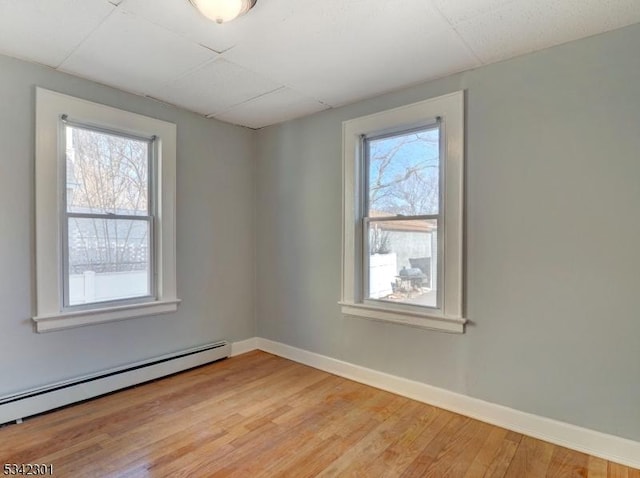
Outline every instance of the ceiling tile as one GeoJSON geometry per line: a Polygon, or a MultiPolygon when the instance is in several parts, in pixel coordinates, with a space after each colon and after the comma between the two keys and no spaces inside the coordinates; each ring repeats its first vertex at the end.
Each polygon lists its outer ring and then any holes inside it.
{"type": "Polygon", "coordinates": [[[333,106],[339,105],[479,65],[479,63],[438,11],[423,0],[389,0],[382,2],[330,0],[319,2],[289,2],[285,0],[272,0],[265,5],[264,10],[284,11],[287,3],[289,11],[277,21],[259,25],[250,35],[223,56],[241,65],[333,106]]]}
{"type": "Polygon", "coordinates": [[[54,1],[18,0],[0,0],[0,53],[56,67],[96,28],[112,13],[115,7],[106,0],[58,0],[54,1]]]}
{"type": "Polygon", "coordinates": [[[640,0],[259,0],[252,11],[230,23],[218,25],[202,17],[187,0],[0,0],[0,53],[42,63],[131,92],[149,95],[194,111],[252,127],[259,127],[348,103],[521,54],[640,22],[640,0]]]}
{"type": "Polygon", "coordinates": [[[156,90],[194,68],[217,57],[215,53],[141,18],[118,9],[60,66],[61,70],[117,87],[132,92],[145,94],[152,90],[156,90]]]}
{"type": "Polygon", "coordinates": [[[490,63],[606,31],[640,22],[640,0],[564,0],[560,2],[556,0],[518,0],[458,24],[456,29],[484,63],[490,63]]]}
{"type": "Polygon", "coordinates": [[[239,66],[219,58],[201,67],[186,74],[171,84],[151,94],[155,97],[205,115],[211,115],[223,112],[233,106],[279,88],[283,85],[275,83],[239,66]]]}
{"type": "Polygon", "coordinates": [[[453,24],[469,19],[480,14],[485,13],[518,0],[432,0],[443,15],[453,24]]]}
{"type": "Polygon", "coordinates": [[[302,95],[288,88],[282,88],[273,92],[258,97],[232,108],[228,111],[215,116],[216,119],[253,128],[259,128],[321,111],[329,107],[302,95]]]}
{"type": "Polygon", "coordinates": [[[120,7],[129,12],[133,13],[202,45],[212,49],[217,52],[222,52],[234,46],[240,39],[244,30],[241,25],[249,17],[242,17],[229,23],[217,24],[205,18],[192,6],[188,0],[123,0],[120,7]]]}

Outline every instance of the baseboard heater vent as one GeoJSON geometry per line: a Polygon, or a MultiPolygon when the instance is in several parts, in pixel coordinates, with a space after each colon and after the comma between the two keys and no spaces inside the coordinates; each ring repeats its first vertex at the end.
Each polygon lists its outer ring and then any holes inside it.
{"type": "Polygon", "coordinates": [[[0,424],[15,421],[19,421],[23,418],[131,386],[142,383],[228,357],[231,350],[229,343],[225,341],[221,341],[192,348],[115,368],[65,381],[59,382],[8,396],[0,397],[0,424]]]}

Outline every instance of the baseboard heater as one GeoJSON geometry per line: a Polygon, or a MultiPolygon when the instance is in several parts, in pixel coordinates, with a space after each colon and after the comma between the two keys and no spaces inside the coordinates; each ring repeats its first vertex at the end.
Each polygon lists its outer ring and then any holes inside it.
{"type": "Polygon", "coordinates": [[[227,341],[221,341],[196,347],[84,376],[48,385],[0,398],[0,424],[15,421],[20,422],[23,418],[108,393],[222,359],[230,356],[231,347],[227,341]]]}

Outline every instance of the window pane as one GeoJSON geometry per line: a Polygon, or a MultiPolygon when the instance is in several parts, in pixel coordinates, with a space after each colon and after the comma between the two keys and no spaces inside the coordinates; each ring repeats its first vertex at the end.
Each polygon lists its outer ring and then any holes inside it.
{"type": "Polygon", "coordinates": [[[368,271],[369,279],[368,298],[432,307],[437,307],[437,256],[437,220],[409,220],[377,221],[369,221],[368,230],[368,271]]]}
{"type": "Polygon", "coordinates": [[[123,215],[148,215],[149,142],[66,125],[66,179],[67,212],[105,214],[109,213],[123,215]]]}
{"type": "Polygon", "coordinates": [[[147,296],[151,295],[150,284],[150,257],[149,222],[144,220],[101,219],[82,218],[69,218],[68,228],[68,261],[69,305],[73,305],[147,296]]]}
{"type": "Polygon", "coordinates": [[[368,176],[369,210],[367,215],[371,217],[403,215],[425,215],[438,214],[439,206],[439,127],[366,141],[368,152],[368,176]]]}

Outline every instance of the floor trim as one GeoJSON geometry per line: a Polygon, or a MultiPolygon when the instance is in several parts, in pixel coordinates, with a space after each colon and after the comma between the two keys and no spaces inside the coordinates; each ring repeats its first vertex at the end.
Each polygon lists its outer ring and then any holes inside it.
{"type": "Polygon", "coordinates": [[[340,376],[425,403],[458,413],[485,422],[571,449],[631,467],[640,468],[640,442],[630,440],[517,410],[414,381],[370,369],[270,340],[257,337],[232,344],[232,355],[236,355],[257,349],[340,376]]]}
{"type": "Polygon", "coordinates": [[[231,343],[231,352],[230,356],[232,357],[246,353],[258,349],[258,337],[254,337],[248,339],[236,342],[231,343]]]}

